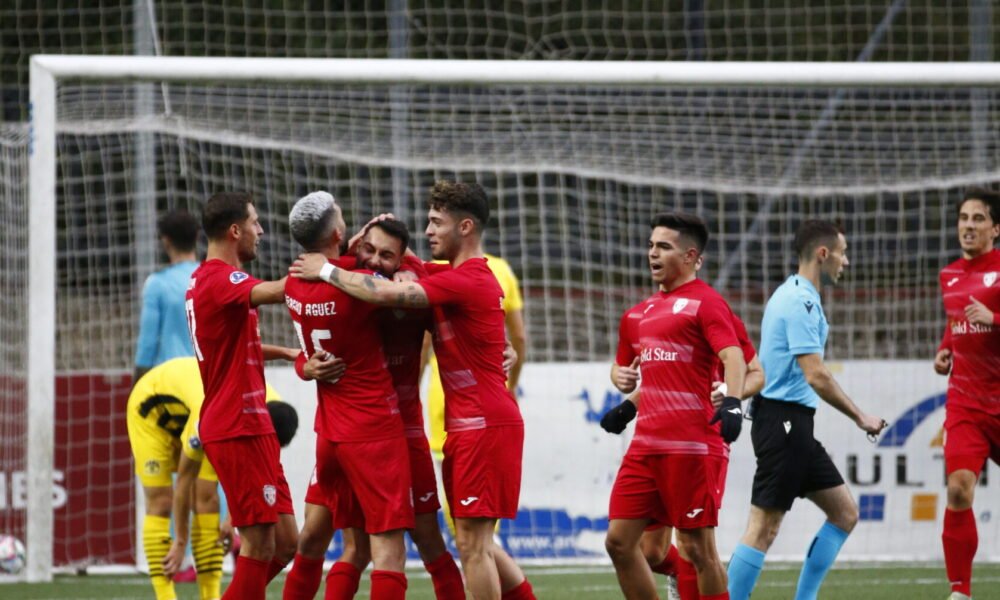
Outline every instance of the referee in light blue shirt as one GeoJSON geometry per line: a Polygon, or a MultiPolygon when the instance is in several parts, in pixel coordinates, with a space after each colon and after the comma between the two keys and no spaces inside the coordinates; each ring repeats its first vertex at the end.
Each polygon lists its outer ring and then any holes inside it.
{"type": "Polygon", "coordinates": [[[755,402],[751,437],[757,461],[748,527],[730,562],[728,571],[730,600],[746,600],[750,596],[763,565],[765,555],[777,535],[783,517],[797,497],[806,497],[826,513],[827,519],[808,548],[795,596],[795,600],[815,600],[819,587],[858,519],[858,508],[835,465],[820,442],[813,437],[814,414],[821,398],[849,417],[865,432],[876,436],[886,424],[882,419],[863,412],[845,395],[822,361],[829,328],[821,303],[820,289],[823,283],[836,284],[848,263],[846,237],[833,223],[811,219],[801,224],[794,239],[800,268],[777,289],[767,303],[763,319],[759,355],[765,374],[765,387],[755,402]]]}
{"type": "Polygon", "coordinates": [[[185,295],[191,275],[198,265],[195,252],[199,225],[193,216],[182,210],[164,214],[157,223],[158,233],[171,265],[150,275],[145,282],[143,290],[139,334],[137,341],[133,382],[137,382],[146,371],[172,358],[193,355],[185,311],[185,295]]]}

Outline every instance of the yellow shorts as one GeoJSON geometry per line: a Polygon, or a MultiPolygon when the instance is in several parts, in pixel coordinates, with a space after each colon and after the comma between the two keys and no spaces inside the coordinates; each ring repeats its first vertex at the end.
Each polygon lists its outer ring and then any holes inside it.
{"type": "MultiPolygon", "coordinates": [[[[135,471],[144,487],[171,487],[173,483],[173,475],[177,470],[183,441],[157,424],[156,412],[144,417],[140,415],[137,407],[130,398],[127,414],[127,428],[131,447],[136,466],[135,471]]],[[[207,460],[201,460],[198,478],[217,482],[217,475],[207,460]]],[[[196,460],[202,458],[189,452],[188,456],[196,460]]]]}

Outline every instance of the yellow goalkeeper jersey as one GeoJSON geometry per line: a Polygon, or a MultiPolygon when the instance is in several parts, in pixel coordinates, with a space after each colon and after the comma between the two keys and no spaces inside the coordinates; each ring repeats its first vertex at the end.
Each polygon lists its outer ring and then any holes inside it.
{"type": "MultiPolygon", "coordinates": [[[[430,371],[430,385],[427,398],[428,416],[430,435],[430,446],[433,451],[440,453],[443,448],[445,435],[444,426],[444,394],[440,379],[436,357],[432,355],[429,361],[430,371]]],[[[490,254],[485,254],[487,264],[496,278],[504,294],[503,307],[505,313],[523,309],[523,301],[519,287],[519,283],[508,262],[501,258],[490,254]]]]}

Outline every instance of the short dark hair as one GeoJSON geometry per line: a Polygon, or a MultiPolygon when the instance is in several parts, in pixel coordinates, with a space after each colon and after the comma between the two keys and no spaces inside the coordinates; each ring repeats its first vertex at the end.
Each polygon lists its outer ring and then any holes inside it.
{"type": "Polygon", "coordinates": [[[974,186],[967,189],[963,198],[958,205],[958,209],[956,212],[960,213],[962,208],[967,201],[972,200],[980,200],[988,209],[990,217],[994,224],[1000,224],[1000,192],[984,187],[974,186]]]}
{"type": "Polygon", "coordinates": [[[404,222],[394,219],[383,219],[374,223],[372,227],[381,229],[385,233],[401,242],[401,253],[405,252],[408,247],[410,237],[408,229],[404,222]]]}
{"type": "Polygon", "coordinates": [[[199,226],[196,219],[186,211],[182,210],[168,212],[161,216],[157,223],[157,230],[159,235],[168,239],[175,249],[181,252],[193,252],[196,247],[199,226]]]}
{"type": "Polygon", "coordinates": [[[478,231],[482,232],[488,224],[490,213],[489,205],[485,191],[477,182],[469,183],[445,180],[437,180],[431,189],[428,204],[431,209],[443,211],[462,218],[468,217],[473,219],[477,225],[478,231]]]}
{"type": "Polygon", "coordinates": [[[298,417],[297,412],[294,407],[287,403],[279,400],[266,403],[280,446],[285,447],[289,444],[297,432],[298,424],[298,417]]]}
{"type": "Polygon", "coordinates": [[[695,246],[700,255],[708,244],[709,236],[708,227],[704,220],[696,215],[685,213],[658,213],[651,220],[651,229],[663,227],[677,231],[677,232],[695,246]]]}
{"type": "Polygon", "coordinates": [[[821,245],[825,245],[832,249],[843,229],[836,224],[828,221],[816,219],[810,219],[801,223],[796,232],[794,243],[794,248],[799,258],[805,258],[811,252],[821,245]]]}
{"type": "Polygon", "coordinates": [[[224,235],[231,225],[245,221],[249,216],[248,205],[253,205],[253,198],[249,193],[241,192],[220,192],[211,196],[205,205],[202,215],[202,226],[209,239],[218,239],[224,235]]]}

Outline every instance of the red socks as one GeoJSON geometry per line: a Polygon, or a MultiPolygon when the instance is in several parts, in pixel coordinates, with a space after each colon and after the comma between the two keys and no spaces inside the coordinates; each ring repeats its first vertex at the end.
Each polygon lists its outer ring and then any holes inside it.
{"type": "Polygon", "coordinates": [[[313,600],[320,586],[322,579],[323,559],[311,559],[296,553],[291,571],[286,578],[283,591],[283,600],[313,600]]]}
{"type": "Polygon", "coordinates": [[[978,547],[978,537],[975,517],[971,508],[963,511],[954,511],[946,508],[942,538],[947,575],[951,586],[952,591],[971,596],[972,563],[978,547]]]}
{"type": "Polygon", "coordinates": [[[533,590],[527,578],[516,587],[502,594],[502,600],[536,600],[533,590]]]}
{"type": "Polygon", "coordinates": [[[667,554],[663,561],[658,565],[652,567],[653,572],[662,574],[668,576],[677,576],[677,562],[679,558],[679,554],[677,548],[671,544],[667,554]]]}
{"type": "Polygon", "coordinates": [[[465,600],[464,583],[460,572],[451,554],[446,551],[433,561],[424,565],[431,577],[435,593],[435,599],[440,600],[465,600]]]}
{"type": "Polygon", "coordinates": [[[373,570],[371,574],[371,600],[405,600],[405,596],[407,587],[407,580],[405,574],[400,572],[381,570],[373,570]]]}
{"type": "Polygon", "coordinates": [[[266,600],[266,588],[268,581],[269,563],[243,556],[238,556],[234,576],[222,597],[223,600],[266,600]]]}
{"type": "Polygon", "coordinates": [[[692,563],[679,556],[678,555],[676,563],[678,590],[681,600],[699,600],[703,597],[699,594],[696,568],[692,563]]]}
{"type": "Polygon", "coordinates": [[[324,600],[352,600],[357,591],[359,586],[361,572],[353,565],[346,562],[337,562],[331,568],[326,579],[326,586],[324,600]]]}

